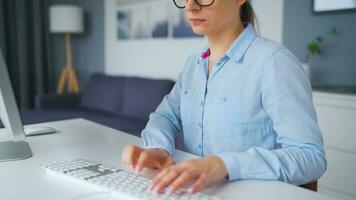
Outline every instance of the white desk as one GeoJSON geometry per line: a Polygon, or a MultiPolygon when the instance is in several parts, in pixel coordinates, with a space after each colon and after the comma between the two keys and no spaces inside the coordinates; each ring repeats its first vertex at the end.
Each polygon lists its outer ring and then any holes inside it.
{"type": "MultiPolygon", "coordinates": [[[[57,178],[47,174],[38,166],[43,163],[78,158],[83,158],[101,162],[119,168],[123,168],[120,157],[123,147],[129,144],[140,144],[141,140],[137,137],[82,119],[76,119],[46,123],[42,123],[55,128],[61,133],[38,136],[28,138],[34,156],[27,160],[0,163],[0,200],[23,200],[27,199],[36,200],[68,200],[75,199],[81,195],[98,191],[75,183],[57,178]]],[[[308,190],[280,182],[268,181],[239,181],[227,184],[217,184],[206,191],[215,195],[229,197],[230,199],[249,200],[259,199],[268,200],[283,199],[294,200],[330,200],[331,198],[308,190]]],[[[175,158],[177,162],[194,157],[189,154],[177,151],[175,158]]],[[[0,129],[0,135],[3,139],[6,132],[4,129],[0,129]]],[[[94,195],[79,199],[93,199],[94,195]]]]}

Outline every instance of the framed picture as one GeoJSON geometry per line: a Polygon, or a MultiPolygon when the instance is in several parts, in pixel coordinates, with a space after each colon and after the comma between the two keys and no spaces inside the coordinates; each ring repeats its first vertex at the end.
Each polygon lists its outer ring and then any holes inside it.
{"type": "Polygon", "coordinates": [[[148,14],[148,10],[144,7],[136,7],[130,9],[131,15],[131,25],[130,23],[131,29],[131,38],[136,39],[144,39],[148,38],[149,33],[148,28],[147,18],[148,14]]]}
{"type": "Polygon", "coordinates": [[[118,39],[128,39],[131,37],[130,18],[130,11],[128,10],[119,10],[117,13],[117,35],[118,39]]]}
{"type": "Polygon", "coordinates": [[[147,7],[149,13],[148,18],[149,32],[149,36],[153,38],[167,38],[169,35],[169,19],[168,6],[166,2],[158,2],[156,3],[148,6],[148,9],[147,7]]]}
{"type": "Polygon", "coordinates": [[[184,11],[180,9],[176,9],[175,6],[171,11],[171,16],[173,32],[172,31],[173,38],[182,38],[197,37],[197,36],[193,31],[185,17],[184,12],[184,11]]]}
{"type": "Polygon", "coordinates": [[[348,11],[355,12],[356,14],[356,0],[314,0],[313,3],[313,11],[316,13],[318,13],[333,12],[338,11],[348,11]]]}
{"type": "Polygon", "coordinates": [[[130,5],[120,6],[119,0],[117,0],[117,6],[116,10],[117,20],[117,40],[134,40],[157,39],[164,39],[191,38],[198,37],[192,30],[185,18],[183,10],[176,8],[171,1],[161,0],[138,3],[134,3],[130,5]]]}

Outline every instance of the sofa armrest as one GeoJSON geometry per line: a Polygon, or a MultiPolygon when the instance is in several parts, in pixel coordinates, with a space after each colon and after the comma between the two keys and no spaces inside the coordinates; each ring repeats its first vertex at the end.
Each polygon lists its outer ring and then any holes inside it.
{"type": "Polygon", "coordinates": [[[54,109],[73,108],[78,107],[81,98],[81,94],[73,94],[59,95],[51,94],[49,95],[37,95],[35,98],[35,109],[39,110],[48,109],[54,109]]]}

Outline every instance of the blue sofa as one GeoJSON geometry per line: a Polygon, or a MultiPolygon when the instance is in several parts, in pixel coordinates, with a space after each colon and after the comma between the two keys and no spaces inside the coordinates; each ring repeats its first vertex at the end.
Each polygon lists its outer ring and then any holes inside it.
{"type": "Polygon", "coordinates": [[[169,80],[157,80],[145,78],[117,76],[110,76],[102,74],[93,74],[90,78],[82,93],[74,95],[45,95],[37,96],[35,102],[35,110],[25,110],[21,111],[22,118],[25,124],[29,124],[50,121],[61,120],[81,117],[98,123],[103,125],[139,136],[142,129],[144,129],[149,118],[149,114],[155,110],[166,94],[168,94],[175,83],[169,80]]]}

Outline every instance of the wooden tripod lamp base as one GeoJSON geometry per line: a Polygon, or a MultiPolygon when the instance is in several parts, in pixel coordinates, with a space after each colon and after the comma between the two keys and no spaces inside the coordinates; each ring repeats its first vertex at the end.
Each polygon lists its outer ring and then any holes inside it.
{"type": "Polygon", "coordinates": [[[78,83],[76,74],[72,66],[72,59],[71,40],[70,33],[66,33],[66,49],[67,65],[64,67],[62,69],[59,80],[57,86],[57,94],[62,94],[64,90],[65,85],[67,82],[67,88],[69,93],[78,93],[80,89],[79,90],[79,85],[78,83]]]}
{"type": "Polygon", "coordinates": [[[79,91],[79,85],[78,83],[76,74],[72,66],[67,66],[63,67],[57,87],[57,94],[62,94],[64,90],[65,84],[67,83],[68,92],[71,93],[78,93],[79,91]]]}

